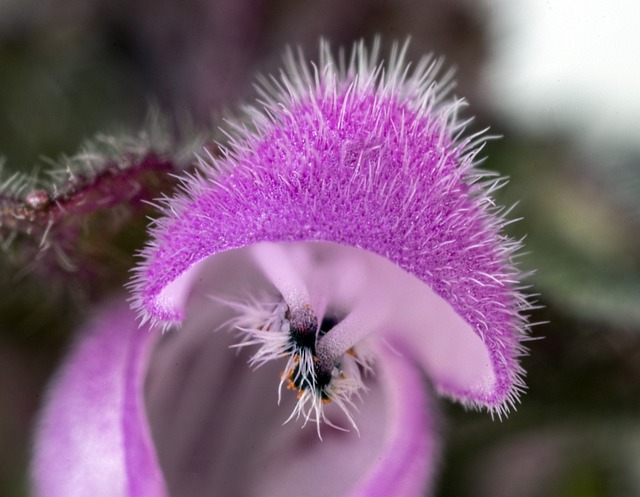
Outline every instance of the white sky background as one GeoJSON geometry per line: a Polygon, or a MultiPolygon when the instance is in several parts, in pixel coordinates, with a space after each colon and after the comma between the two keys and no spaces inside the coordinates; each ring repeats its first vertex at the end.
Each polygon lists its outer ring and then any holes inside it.
{"type": "Polygon", "coordinates": [[[612,146],[623,145],[640,149],[640,0],[487,0],[493,25],[494,59],[486,75],[491,99],[496,108],[516,124],[527,130],[546,135],[562,129],[585,145],[607,144],[612,146]]]}

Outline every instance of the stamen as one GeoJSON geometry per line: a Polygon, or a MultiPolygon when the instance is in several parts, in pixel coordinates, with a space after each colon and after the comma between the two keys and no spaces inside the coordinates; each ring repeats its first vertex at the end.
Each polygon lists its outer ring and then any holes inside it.
{"type": "Polygon", "coordinates": [[[290,307],[286,312],[285,317],[290,323],[289,333],[292,344],[292,351],[296,348],[307,348],[315,355],[316,340],[318,331],[318,319],[308,304],[296,310],[296,312],[292,312],[290,307]]]}
{"type": "Polygon", "coordinates": [[[278,389],[278,401],[280,403],[282,388],[286,381],[293,379],[301,387],[315,389],[316,376],[313,371],[317,360],[315,355],[316,337],[318,330],[318,320],[309,307],[304,307],[302,313],[293,313],[285,302],[273,302],[272,298],[262,302],[255,300],[247,303],[229,302],[228,305],[240,312],[228,324],[242,333],[243,339],[231,347],[242,348],[256,344],[258,348],[248,361],[251,366],[257,368],[272,360],[286,358],[287,362],[278,389]]]}
{"type": "Polygon", "coordinates": [[[309,265],[305,252],[300,251],[296,253],[291,250],[286,250],[282,245],[270,243],[261,243],[251,247],[253,257],[260,269],[281,294],[287,306],[285,317],[290,327],[288,331],[292,342],[290,353],[294,353],[296,349],[310,349],[312,354],[315,355],[316,334],[318,327],[318,320],[311,306],[311,301],[307,287],[301,275],[304,271],[300,269],[309,265]],[[298,261],[291,261],[296,257],[298,261]]]}
{"type": "Polygon", "coordinates": [[[336,364],[344,355],[352,352],[355,346],[370,334],[375,331],[390,310],[386,301],[369,295],[362,298],[352,311],[319,339],[316,348],[317,356],[320,363],[327,367],[332,364],[336,364]]]}
{"type": "MultiPolygon", "coordinates": [[[[289,307],[295,314],[298,310],[310,305],[311,302],[307,288],[301,275],[301,269],[292,263],[292,252],[286,250],[281,244],[267,243],[260,243],[251,247],[251,252],[254,259],[258,266],[264,274],[278,290],[289,307]]],[[[300,258],[304,258],[304,254],[295,254],[300,258]]],[[[304,266],[306,261],[302,261],[304,266]]]]}
{"type": "Polygon", "coordinates": [[[241,332],[242,340],[231,348],[242,348],[254,345],[260,346],[248,361],[251,366],[257,368],[272,360],[286,357],[290,345],[289,332],[290,324],[286,318],[288,308],[284,303],[271,300],[261,302],[256,300],[249,302],[227,302],[227,304],[238,312],[237,316],[228,322],[229,326],[241,332]]]}
{"type": "Polygon", "coordinates": [[[284,424],[294,419],[304,418],[303,427],[311,421],[316,423],[318,436],[322,439],[320,429],[321,422],[341,431],[347,431],[346,429],[335,424],[329,420],[325,413],[325,405],[332,403],[341,410],[355,431],[360,433],[351,412],[355,407],[353,397],[360,397],[361,392],[365,390],[359,369],[353,358],[349,357],[344,363],[334,366],[329,370],[325,369],[316,361],[314,370],[315,376],[315,387],[305,386],[300,388],[292,381],[289,387],[298,390],[298,401],[293,411],[284,424]]]}
{"type": "Polygon", "coordinates": [[[295,407],[286,422],[303,417],[303,426],[312,421],[316,422],[320,438],[320,424],[324,423],[337,429],[345,430],[330,421],[325,415],[324,408],[326,404],[333,403],[343,412],[352,427],[358,430],[350,411],[355,408],[352,399],[365,389],[361,376],[361,369],[369,367],[367,363],[361,360],[351,347],[344,356],[334,358],[330,361],[320,359],[317,354],[318,343],[341,326],[342,321],[333,313],[327,314],[320,323],[310,310],[300,315],[293,314],[286,304],[269,298],[262,302],[255,301],[248,303],[228,303],[241,313],[230,323],[244,335],[242,341],[232,347],[260,346],[248,362],[256,368],[271,360],[286,358],[287,360],[278,388],[278,400],[280,404],[283,387],[297,392],[298,399],[295,407]],[[313,341],[307,340],[311,336],[313,341]]]}
{"type": "MultiPolygon", "coordinates": [[[[369,288],[342,320],[331,308],[331,302],[337,302],[331,292],[338,290],[341,279],[350,277],[352,266],[341,264],[338,274],[320,260],[313,260],[313,252],[279,244],[262,243],[252,247],[252,255],[258,267],[280,294],[279,298],[234,305],[240,314],[232,323],[245,337],[234,347],[259,346],[249,361],[256,368],[271,360],[287,359],[278,387],[278,403],[281,399],[283,387],[297,392],[297,404],[287,420],[303,418],[303,426],[312,421],[316,422],[319,437],[321,422],[338,429],[345,430],[329,420],[325,412],[325,405],[331,403],[337,406],[354,429],[358,430],[351,412],[355,409],[354,400],[366,390],[361,374],[371,369],[372,362],[361,342],[383,322],[390,310],[388,300],[380,297],[380,288],[369,288]]],[[[339,298],[341,304],[354,305],[352,300],[339,298]]]]}

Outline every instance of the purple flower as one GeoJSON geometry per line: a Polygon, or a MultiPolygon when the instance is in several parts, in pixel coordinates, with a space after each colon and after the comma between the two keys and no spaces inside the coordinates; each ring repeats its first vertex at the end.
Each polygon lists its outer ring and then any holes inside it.
{"type": "Polygon", "coordinates": [[[134,305],[149,331],[137,331],[133,313],[118,303],[103,311],[71,355],[53,389],[41,421],[33,472],[37,495],[98,495],[106,480],[119,486],[110,495],[189,495],[280,495],[419,496],[429,488],[436,458],[435,421],[427,381],[440,393],[471,407],[482,407],[502,416],[524,388],[518,358],[526,328],[523,313],[530,306],[519,290],[521,276],[511,260],[518,245],[500,233],[505,222],[490,195],[502,181],[476,168],[481,136],[462,137],[465,123],[458,120],[459,101],[445,101],[447,84],[433,81],[439,65],[426,59],[410,70],[403,60],[404,51],[393,51],[386,68],[378,64],[377,48],[370,56],[360,44],[347,59],[334,60],[323,45],[317,67],[291,57],[280,79],[263,82],[261,105],[248,109],[248,124],[234,124],[223,157],[203,160],[201,173],[186,180],[182,194],[164,203],[165,216],[157,222],[132,284],[134,305]],[[181,327],[161,335],[158,328],[181,327]]]}

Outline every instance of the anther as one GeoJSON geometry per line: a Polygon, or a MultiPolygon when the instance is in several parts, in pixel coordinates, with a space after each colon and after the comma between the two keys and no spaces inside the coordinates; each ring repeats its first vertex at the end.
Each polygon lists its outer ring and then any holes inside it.
{"type": "Polygon", "coordinates": [[[308,349],[315,356],[315,351],[318,328],[318,320],[316,316],[309,305],[306,305],[293,311],[289,307],[285,314],[285,319],[289,321],[289,334],[291,342],[291,353],[298,349],[308,349]]]}

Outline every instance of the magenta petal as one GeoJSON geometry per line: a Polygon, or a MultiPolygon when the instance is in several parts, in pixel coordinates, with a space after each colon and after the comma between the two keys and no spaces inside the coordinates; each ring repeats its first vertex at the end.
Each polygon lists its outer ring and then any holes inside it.
{"type": "MultiPolygon", "coordinates": [[[[526,329],[524,313],[530,306],[519,290],[522,277],[511,258],[519,245],[500,233],[505,221],[494,206],[491,193],[502,182],[476,169],[479,137],[460,138],[464,126],[456,117],[460,102],[443,100],[443,89],[432,80],[437,69],[422,60],[411,74],[401,56],[394,55],[384,71],[377,63],[377,54],[369,56],[360,45],[346,67],[333,60],[326,46],[322,50],[317,72],[303,62],[290,60],[288,71],[272,88],[264,89],[264,107],[249,109],[250,127],[238,125],[226,156],[204,165],[202,177],[187,180],[184,194],[166,202],[166,216],[158,221],[133,284],[135,304],[144,319],[165,324],[181,322],[192,281],[198,277],[202,262],[212,255],[261,242],[325,241],[360,248],[384,257],[428,286],[452,308],[486,348],[494,378],[490,384],[458,384],[436,381],[439,391],[471,406],[485,406],[499,415],[513,405],[523,387],[522,372],[518,362],[526,329]]],[[[409,330],[414,335],[409,347],[425,347],[419,331],[409,330]]]]}
{"type": "Polygon", "coordinates": [[[167,495],[149,434],[143,402],[142,389],[147,357],[156,335],[145,329],[139,331],[133,314],[123,301],[107,308],[86,328],[52,385],[37,430],[31,471],[33,492],[37,497],[89,497],[162,497],[167,495]]]}

